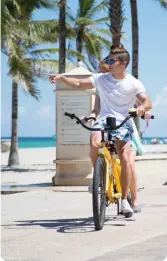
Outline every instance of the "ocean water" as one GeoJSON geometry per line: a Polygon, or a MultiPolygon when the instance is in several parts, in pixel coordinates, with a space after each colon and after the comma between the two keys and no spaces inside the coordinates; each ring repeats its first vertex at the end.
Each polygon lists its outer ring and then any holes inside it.
{"type": "MultiPolygon", "coordinates": [[[[56,138],[54,137],[20,137],[19,136],[18,141],[19,148],[41,148],[52,147],[56,147],[56,138]]],[[[151,140],[155,138],[157,138],[159,142],[159,144],[163,144],[166,139],[167,142],[167,137],[143,137],[142,140],[143,144],[151,144],[151,140]]],[[[5,140],[10,140],[10,138],[8,137],[3,137],[0,139],[5,140]]]]}
{"type": "Polygon", "coordinates": [[[167,144],[167,137],[143,137],[142,139],[142,143],[146,145],[148,144],[152,144],[151,140],[156,139],[158,140],[158,144],[167,144]]]}
{"type": "MultiPolygon", "coordinates": [[[[56,141],[55,137],[19,137],[18,140],[18,147],[21,148],[41,148],[52,147],[56,147],[56,141]]],[[[8,137],[2,137],[2,140],[10,140],[10,138],[8,137]]]]}

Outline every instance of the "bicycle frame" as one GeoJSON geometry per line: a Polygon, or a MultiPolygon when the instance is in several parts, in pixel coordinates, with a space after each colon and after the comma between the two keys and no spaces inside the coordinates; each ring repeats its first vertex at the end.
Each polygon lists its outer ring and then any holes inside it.
{"type": "Polygon", "coordinates": [[[100,144],[100,147],[98,151],[98,156],[103,157],[105,161],[106,165],[106,188],[105,190],[107,198],[109,202],[114,203],[115,201],[115,199],[117,199],[121,197],[121,193],[120,174],[120,166],[119,162],[110,152],[106,146],[106,144],[103,140],[100,144]],[[114,192],[114,186],[115,184],[116,188],[117,193],[114,192]]]}
{"type": "MultiPolygon", "coordinates": [[[[106,179],[106,186],[105,191],[107,199],[110,203],[114,203],[117,199],[121,198],[121,193],[120,174],[120,165],[119,161],[116,160],[113,154],[111,154],[106,145],[106,142],[104,136],[104,132],[112,129],[109,127],[105,127],[104,129],[94,128],[93,129],[83,124],[83,123],[75,114],[71,114],[67,112],[64,114],[72,119],[76,119],[78,124],[79,123],[85,128],[92,131],[101,131],[102,134],[102,138],[98,152],[98,156],[103,157],[105,161],[106,165],[105,171],[106,179]],[[114,185],[116,188],[116,194],[114,190],[114,189],[114,185]]],[[[135,115],[136,109],[134,112],[134,109],[128,117],[118,126],[114,128],[117,129],[121,127],[126,121],[135,115]]]]}

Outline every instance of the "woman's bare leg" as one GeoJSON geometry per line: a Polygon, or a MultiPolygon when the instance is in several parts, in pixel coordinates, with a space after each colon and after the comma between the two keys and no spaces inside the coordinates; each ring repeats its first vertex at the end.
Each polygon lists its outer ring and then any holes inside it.
{"type": "Polygon", "coordinates": [[[130,188],[132,199],[132,204],[134,212],[136,213],[141,211],[141,208],[137,206],[137,177],[135,169],[135,163],[136,151],[131,150],[130,155],[130,159],[131,173],[131,177],[130,188]]]}
{"type": "Polygon", "coordinates": [[[130,153],[130,158],[131,174],[132,174],[131,177],[130,187],[132,198],[132,204],[135,205],[136,205],[137,199],[137,177],[135,171],[135,163],[136,151],[133,151],[133,149],[130,153]]]}

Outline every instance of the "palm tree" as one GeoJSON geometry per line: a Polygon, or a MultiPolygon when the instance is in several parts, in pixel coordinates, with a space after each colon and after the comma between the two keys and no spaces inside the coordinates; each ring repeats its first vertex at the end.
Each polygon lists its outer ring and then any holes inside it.
{"type": "Polygon", "coordinates": [[[65,72],[66,56],[66,0],[60,0],[59,3],[59,73],[63,73],[65,72]]]}
{"type": "Polygon", "coordinates": [[[18,83],[22,83],[21,84],[26,92],[27,90],[32,96],[38,100],[39,96],[39,91],[36,89],[33,68],[32,58],[27,58],[33,45],[42,42],[43,38],[48,39],[52,33],[51,29],[55,28],[55,21],[50,28],[50,22],[43,21],[37,22],[29,21],[31,14],[34,9],[42,6],[50,8],[52,6],[49,2],[46,4],[44,0],[24,0],[26,1],[18,0],[3,0],[2,3],[2,52],[8,56],[9,74],[12,78],[12,119],[11,136],[11,140],[10,153],[8,163],[9,166],[18,165],[19,163],[18,148],[18,83]]]}
{"type": "MultiPolygon", "coordinates": [[[[97,65],[95,60],[100,59],[101,55],[102,49],[106,48],[109,49],[111,43],[108,39],[104,37],[105,34],[109,35],[109,31],[108,28],[99,28],[98,26],[101,22],[108,21],[108,17],[103,16],[97,19],[97,15],[99,11],[101,11],[107,6],[106,1],[103,1],[97,4],[96,5],[96,0],[79,0],[79,6],[77,11],[76,16],[74,16],[69,13],[67,15],[69,23],[72,24],[72,25],[74,29],[72,30],[76,39],[76,49],[79,54],[84,54],[94,69],[97,65]]],[[[80,57],[78,57],[78,62],[80,59],[80,57]]]]}
{"type": "MultiPolygon", "coordinates": [[[[79,5],[76,17],[72,16],[68,11],[66,14],[68,23],[66,23],[66,40],[68,40],[68,46],[66,49],[66,62],[67,64],[67,59],[73,62],[77,59],[78,61],[82,60],[91,70],[97,67],[97,58],[100,59],[102,50],[105,48],[109,49],[111,43],[108,39],[103,36],[105,34],[109,35],[109,28],[98,28],[99,23],[103,22],[108,20],[108,17],[104,17],[96,19],[95,17],[98,11],[106,6],[106,0],[96,5],[94,0],[79,0],[79,5]],[[72,46],[72,42],[76,39],[76,51],[72,46]]],[[[59,48],[52,48],[46,49],[44,48],[40,50],[34,51],[34,54],[38,55],[46,53],[47,54],[54,54],[59,52],[60,45],[59,48]]],[[[61,33],[62,29],[60,27],[57,32],[61,33]]],[[[62,53],[63,55],[63,50],[62,53]]]]}

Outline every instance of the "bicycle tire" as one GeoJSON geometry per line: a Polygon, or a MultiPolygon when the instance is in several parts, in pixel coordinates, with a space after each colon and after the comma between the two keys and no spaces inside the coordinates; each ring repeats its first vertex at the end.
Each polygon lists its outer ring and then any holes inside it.
{"type": "Polygon", "coordinates": [[[95,228],[95,230],[101,230],[103,227],[105,218],[106,204],[106,191],[105,193],[106,185],[106,175],[105,171],[106,169],[106,165],[105,161],[103,157],[98,156],[96,160],[94,168],[93,183],[92,199],[93,207],[93,216],[95,228]],[[100,193],[99,193],[99,189],[100,187],[101,193],[100,193]],[[100,203],[99,200],[99,194],[100,194],[100,203]]]}

